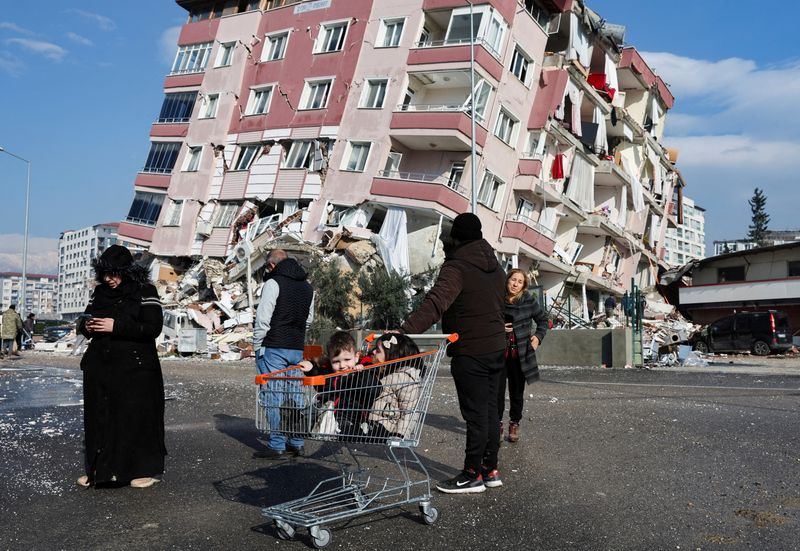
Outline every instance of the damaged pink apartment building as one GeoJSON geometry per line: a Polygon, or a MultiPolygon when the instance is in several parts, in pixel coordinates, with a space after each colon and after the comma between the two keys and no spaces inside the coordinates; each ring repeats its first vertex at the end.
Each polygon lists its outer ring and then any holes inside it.
{"type": "Polygon", "coordinates": [[[161,112],[151,128],[149,154],[135,181],[135,198],[118,235],[162,257],[228,257],[237,245],[245,213],[273,226],[289,217],[280,229],[317,244],[344,228],[357,239],[379,234],[384,261],[398,272],[419,273],[432,265],[438,233],[459,213],[470,210],[473,192],[485,235],[507,267],[528,268],[551,301],[579,287],[597,300],[628,291],[632,280],[642,287],[651,286],[664,259],[664,232],[680,220],[683,181],[675,165],[677,153],[661,145],[666,116],[675,98],[635,49],[623,45],[624,27],[607,23],[581,0],[476,0],[471,9],[467,0],[286,0],[232,1],[176,0],[189,14],[180,34],[175,61],[164,83],[165,94],[161,112]]]}

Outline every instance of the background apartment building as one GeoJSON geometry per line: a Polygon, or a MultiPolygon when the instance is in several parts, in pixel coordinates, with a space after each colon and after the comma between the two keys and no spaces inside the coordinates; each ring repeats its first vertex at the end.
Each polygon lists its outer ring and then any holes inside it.
{"type": "Polygon", "coordinates": [[[77,230],[70,230],[62,232],[59,238],[59,260],[57,284],[58,302],[58,314],[64,319],[73,319],[85,310],[93,286],[94,274],[92,267],[92,260],[100,255],[109,246],[117,243],[117,232],[119,223],[104,223],[77,230]]]}
{"type": "Polygon", "coordinates": [[[635,49],[622,47],[624,28],[609,24],[579,0],[487,0],[470,7],[466,0],[347,1],[343,0],[235,2],[178,1],[188,12],[172,70],[165,80],[165,100],[150,133],[151,147],[144,167],[135,180],[135,197],[119,235],[162,256],[228,256],[249,222],[250,234],[292,215],[288,228],[310,242],[320,242],[342,227],[365,239],[377,234],[396,271],[416,273],[430,266],[439,229],[469,207],[474,194],[485,235],[507,267],[527,268],[552,301],[568,292],[621,295],[634,279],[641,287],[653,284],[658,265],[665,263],[664,236],[680,215],[683,182],[661,140],[667,112],[675,100],[662,80],[650,69],[635,49]]]}
{"type": "Polygon", "coordinates": [[[672,266],[680,266],[692,260],[700,260],[705,258],[705,209],[699,206],[690,198],[683,197],[683,223],[674,228],[668,228],[665,237],[665,261],[672,266]]]}
{"type": "Polygon", "coordinates": [[[0,272],[0,311],[4,311],[12,304],[17,305],[17,312],[26,315],[31,312],[44,319],[55,317],[57,307],[56,288],[57,276],[42,274],[26,274],[26,287],[25,300],[26,304],[24,308],[20,305],[22,282],[22,274],[15,272],[0,272]]]}
{"type": "MultiPolygon", "coordinates": [[[[715,256],[729,253],[750,250],[759,247],[759,243],[746,239],[716,240],[713,243],[715,256]]],[[[800,230],[769,230],[764,234],[764,239],[761,246],[773,246],[800,241],[800,230]]]]}

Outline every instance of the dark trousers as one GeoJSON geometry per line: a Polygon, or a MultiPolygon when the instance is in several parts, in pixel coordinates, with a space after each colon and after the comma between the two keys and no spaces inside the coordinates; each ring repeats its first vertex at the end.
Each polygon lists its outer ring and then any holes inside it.
{"type": "Polygon", "coordinates": [[[503,369],[504,351],[499,351],[492,354],[477,356],[455,356],[451,362],[451,371],[457,392],[461,414],[466,423],[467,434],[465,452],[464,469],[480,473],[482,466],[490,470],[496,468],[499,445],[499,420],[497,414],[497,391],[499,379],[503,369]]]}
{"type": "Polygon", "coordinates": [[[510,403],[509,412],[509,420],[513,423],[519,423],[522,417],[524,397],[525,381],[519,358],[510,357],[505,360],[505,367],[501,372],[498,383],[498,394],[497,398],[498,412],[498,419],[502,422],[505,405],[506,381],[508,384],[508,390],[510,403]]]}

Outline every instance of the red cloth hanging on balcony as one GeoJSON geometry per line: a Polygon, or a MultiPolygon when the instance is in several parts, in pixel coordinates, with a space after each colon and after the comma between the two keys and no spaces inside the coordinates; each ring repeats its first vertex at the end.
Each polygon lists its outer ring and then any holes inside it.
{"type": "Polygon", "coordinates": [[[555,156],[551,169],[551,179],[564,179],[564,173],[563,160],[564,156],[561,152],[555,156]]]}

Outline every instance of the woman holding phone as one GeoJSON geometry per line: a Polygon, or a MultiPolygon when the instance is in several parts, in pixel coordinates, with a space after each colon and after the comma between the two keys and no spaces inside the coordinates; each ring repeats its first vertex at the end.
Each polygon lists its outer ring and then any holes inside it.
{"type": "Polygon", "coordinates": [[[548,328],[548,319],[541,305],[527,290],[529,286],[527,274],[520,269],[512,269],[507,273],[506,284],[505,327],[507,344],[505,356],[505,367],[498,386],[498,410],[501,427],[501,441],[503,429],[502,423],[505,406],[506,380],[507,381],[510,401],[508,441],[513,443],[519,441],[519,426],[522,416],[525,384],[534,382],[540,378],[535,352],[543,339],[548,328]]]}
{"type": "Polygon", "coordinates": [[[98,283],[84,313],[78,320],[77,329],[91,341],[81,363],[84,380],[85,473],[77,482],[81,486],[130,486],[145,489],[157,483],[164,469],[164,392],[162,375],[154,340],[161,333],[163,322],[161,304],[155,287],[149,282],[147,270],[136,264],[127,248],[113,244],[94,263],[95,276],[98,283]]]}

